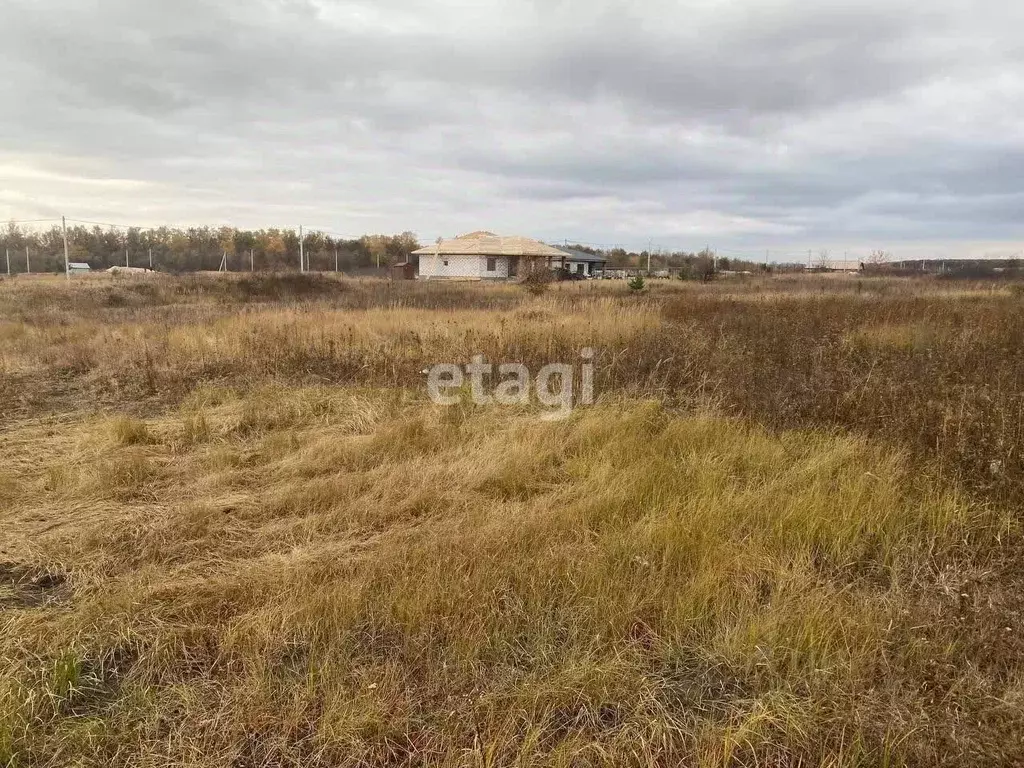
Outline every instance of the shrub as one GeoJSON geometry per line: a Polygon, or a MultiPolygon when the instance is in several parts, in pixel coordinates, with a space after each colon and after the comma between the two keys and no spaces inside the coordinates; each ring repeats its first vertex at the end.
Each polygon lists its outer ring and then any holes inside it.
{"type": "Polygon", "coordinates": [[[111,308],[118,308],[130,306],[131,301],[124,291],[112,288],[107,290],[103,297],[103,306],[111,308]]]}
{"type": "Polygon", "coordinates": [[[146,423],[140,420],[124,416],[114,420],[111,426],[112,433],[115,441],[122,445],[136,445],[149,443],[150,439],[146,423]]]}
{"type": "Polygon", "coordinates": [[[636,275],[628,281],[627,285],[632,292],[638,293],[644,291],[646,284],[642,275],[636,275]]]}
{"type": "Polygon", "coordinates": [[[258,273],[244,276],[228,283],[236,299],[242,302],[247,302],[314,299],[327,297],[344,291],[344,285],[338,281],[318,274],[283,272],[281,273],[258,273]]]}
{"type": "Polygon", "coordinates": [[[553,279],[551,271],[544,267],[529,269],[521,281],[521,283],[529,293],[536,296],[545,293],[553,279]]]}

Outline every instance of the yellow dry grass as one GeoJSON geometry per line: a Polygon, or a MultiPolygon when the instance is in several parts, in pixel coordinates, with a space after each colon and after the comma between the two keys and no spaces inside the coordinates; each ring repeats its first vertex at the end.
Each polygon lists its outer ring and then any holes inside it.
{"type": "MultiPolygon", "coordinates": [[[[4,489],[2,561],[16,559],[28,572],[67,574],[70,591],[39,590],[45,607],[3,613],[0,755],[16,764],[259,765],[760,764],[779,761],[855,765],[883,754],[929,754],[919,734],[927,719],[927,701],[906,689],[938,658],[906,634],[905,614],[923,573],[937,557],[954,563],[964,543],[983,548],[1009,529],[1009,521],[983,507],[915,481],[903,458],[858,439],[796,433],[777,435],[711,416],[675,416],[654,403],[608,403],[551,424],[527,410],[440,409],[381,391],[262,389],[243,398],[224,390],[200,390],[174,414],[146,420],[94,417],[23,425],[0,436],[2,454],[26,456],[4,489]]],[[[990,694],[1011,700],[1022,693],[1018,677],[990,694]]]]}
{"type": "Polygon", "coordinates": [[[1024,314],[1016,297],[985,288],[892,281],[762,281],[708,286],[659,282],[637,297],[618,284],[561,284],[538,298],[510,285],[393,285],[370,281],[219,277],[133,281],[0,281],[0,766],[581,766],[1012,765],[1024,762],[1024,645],[1020,643],[1021,533],[1013,499],[1020,500],[1019,341],[1024,314]],[[559,422],[543,421],[535,408],[434,407],[423,398],[422,366],[484,355],[489,361],[576,362],[583,347],[596,347],[599,402],[559,422]]]}
{"type": "Polygon", "coordinates": [[[238,313],[223,310],[211,316],[198,312],[194,322],[168,324],[145,318],[113,325],[99,320],[81,319],[70,325],[33,325],[11,322],[0,324],[0,370],[27,375],[58,369],[74,371],[91,368],[113,372],[136,369],[148,356],[161,371],[181,372],[212,365],[227,367],[265,363],[268,358],[308,350],[315,354],[360,356],[367,365],[386,366],[414,354],[440,361],[464,357],[469,347],[481,354],[549,355],[589,347],[622,345],[640,333],[656,329],[661,323],[657,307],[649,304],[626,305],[608,298],[592,297],[577,302],[570,312],[549,298],[533,299],[513,311],[466,309],[371,308],[366,310],[334,309],[322,305],[286,308],[271,306],[238,313]]]}
{"type": "Polygon", "coordinates": [[[648,305],[630,307],[608,299],[590,299],[576,307],[571,313],[542,297],[514,311],[460,309],[448,311],[421,309],[320,310],[278,309],[224,318],[205,326],[178,328],[166,338],[172,364],[203,358],[230,360],[246,356],[255,340],[288,337],[294,345],[313,344],[326,339],[335,340],[339,346],[352,350],[374,349],[391,358],[412,345],[441,360],[454,359],[453,355],[463,356],[468,348],[508,349],[518,345],[545,352],[571,345],[618,345],[640,333],[656,328],[661,322],[656,308],[648,305]]]}

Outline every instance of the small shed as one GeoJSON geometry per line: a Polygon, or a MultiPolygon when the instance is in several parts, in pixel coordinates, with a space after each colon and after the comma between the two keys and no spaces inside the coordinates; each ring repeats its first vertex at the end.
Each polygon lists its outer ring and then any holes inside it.
{"type": "Polygon", "coordinates": [[[80,262],[69,262],[67,266],[67,270],[70,275],[85,274],[92,271],[90,266],[88,263],[80,262]]]}
{"type": "Polygon", "coordinates": [[[407,261],[392,265],[390,269],[390,276],[392,280],[414,280],[416,277],[416,266],[407,261]]]}

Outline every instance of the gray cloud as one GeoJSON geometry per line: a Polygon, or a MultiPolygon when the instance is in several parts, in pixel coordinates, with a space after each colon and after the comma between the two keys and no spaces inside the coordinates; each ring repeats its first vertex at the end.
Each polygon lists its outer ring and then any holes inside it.
{"type": "Polygon", "coordinates": [[[413,229],[425,239],[480,227],[558,239],[568,235],[598,242],[698,247],[709,241],[756,252],[763,246],[856,248],[885,241],[920,250],[941,239],[972,250],[979,241],[1021,241],[1019,182],[1024,166],[1024,54],[1014,35],[1024,13],[995,0],[914,2],[716,2],[540,2],[282,1],[3,0],[0,21],[8,44],[0,48],[0,181],[0,214],[24,219],[63,210],[76,217],[148,223],[323,226],[342,232],[413,229]]]}

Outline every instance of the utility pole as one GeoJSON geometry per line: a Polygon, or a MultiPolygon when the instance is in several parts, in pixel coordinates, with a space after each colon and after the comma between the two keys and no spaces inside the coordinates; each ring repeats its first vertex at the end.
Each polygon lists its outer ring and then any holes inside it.
{"type": "Polygon", "coordinates": [[[254,270],[254,249],[250,248],[250,271],[253,272],[254,270]]]}
{"type": "Polygon", "coordinates": [[[25,255],[26,253],[26,273],[31,274],[29,249],[26,245],[25,255]]]}
{"type": "Polygon", "coordinates": [[[62,216],[62,234],[65,263],[66,280],[70,281],[70,272],[66,224],[66,220],[64,216],[62,216]]]}
{"type": "Polygon", "coordinates": [[[425,278],[429,280],[430,276],[438,276],[438,268],[439,250],[442,239],[439,235],[435,242],[435,246],[431,268],[431,273],[425,278]]]}
{"type": "Polygon", "coordinates": [[[8,247],[5,251],[7,271],[8,276],[12,275],[11,274],[10,255],[9,248],[8,247]]]}
{"type": "Polygon", "coordinates": [[[152,272],[153,266],[152,249],[151,246],[148,250],[149,262],[149,268],[152,272]]]}
{"type": "Polygon", "coordinates": [[[305,272],[304,246],[303,245],[303,228],[300,224],[299,231],[299,244],[300,266],[300,272],[305,272]]]}
{"type": "Polygon", "coordinates": [[[339,270],[339,263],[338,250],[336,247],[334,251],[335,259],[335,272],[336,274],[339,270]]]}
{"type": "Polygon", "coordinates": [[[129,250],[127,246],[126,245],[125,254],[125,267],[129,269],[129,250]]]}

